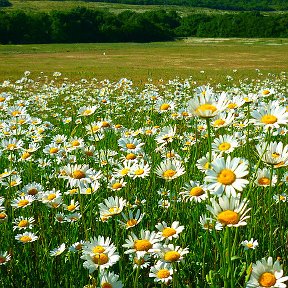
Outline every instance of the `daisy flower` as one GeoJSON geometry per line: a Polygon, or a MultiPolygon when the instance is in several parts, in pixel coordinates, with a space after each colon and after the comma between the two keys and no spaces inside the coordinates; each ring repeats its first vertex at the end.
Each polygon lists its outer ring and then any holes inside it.
{"type": "Polygon", "coordinates": [[[255,182],[256,185],[259,186],[263,187],[267,187],[271,185],[271,186],[275,186],[275,185],[277,181],[277,175],[273,175],[272,178],[272,182],[271,179],[271,170],[265,167],[266,168],[260,169],[257,172],[257,176],[255,182]]]}
{"type": "Polygon", "coordinates": [[[91,115],[96,111],[97,107],[98,106],[85,106],[81,107],[78,111],[78,115],[81,116],[89,116],[91,115]]]}
{"type": "Polygon", "coordinates": [[[179,246],[175,246],[174,244],[163,245],[163,247],[161,244],[157,244],[157,248],[158,248],[157,254],[159,255],[160,259],[161,262],[172,263],[179,262],[183,261],[183,257],[184,255],[189,253],[189,249],[188,248],[184,248],[184,249],[179,246]]]}
{"type": "Polygon", "coordinates": [[[127,183],[126,181],[125,183],[123,178],[121,179],[116,178],[112,178],[109,180],[108,187],[108,188],[114,191],[118,191],[122,189],[127,183]]]}
{"type": "Polygon", "coordinates": [[[13,225],[13,230],[15,230],[20,229],[18,230],[27,229],[31,229],[33,226],[34,221],[35,223],[35,219],[32,217],[26,218],[28,217],[25,217],[21,216],[17,218],[13,221],[14,227],[13,225]]]}
{"type": "Polygon", "coordinates": [[[8,263],[11,259],[11,255],[6,251],[4,252],[0,251],[0,266],[3,265],[7,264],[7,261],[8,263]]]}
{"type": "Polygon", "coordinates": [[[74,222],[78,221],[82,216],[80,213],[74,212],[74,213],[67,215],[65,218],[66,221],[71,223],[74,222]]]}
{"type": "Polygon", "coordinates": [[[141,230],[140,232],[140,236],[139,238],[132,232],[125,241],[125,242],[126,243],[121,246],[129,249],[124,252],[124,254],[128,254],[135,253],[138,258],[142,257],[146,254],[148,253],[152,253],[156,251],[156,247],[155,244],[160,241],[160,239],[157,233],[153,231],[151,232],[148,230],[141,230]]]}
{"type": "Polygon", "coordinates": [[[170,181],[176,178],[177,178],[185,173],[185,170],[180,161],[172,159],[165,159],[156,167],[155,172],[157,176],[167,181],[170,181]]]}
{"type": "Polygon", "coordinates": [[[288,196],[284,193],[283,193],[279,195],[273,195],[273,198],[276,203],[283,202],[287,202],[288,200],[288,196]]]}
{"type": "Polygon", "coordinates": [[[43,151],[43,152],[51,157],[55,157],[59,154],[60,154],[64,151],[63,148],[61,148],[60,144],[52,143],[48,144],[50,145],[46,145],[43,151]]]}
{"type": "Polygon", "coordinates": [[[226,93],[224,92],[223,91],[219,97],[215,94],[214,93],[202,95],[195,98],[189,101],[188,105],[192,111],[193,114],[201,118],[212,118],[221,112],[225,110],[228,102],[226,93]]]}
{"type": "Polygon", "coordinates": [[[173,270],[171,264],[159,261],[159,262],[156,263],[154,267],[153,265],[150,269],[149,277],[154,278],[154,282],[158,282],[168,284],[172,280],[173,270]]]}
{"type": "Polygon", "coordinates": [[[144,178],[148,176],[149,176],[150,170],[151,169],[148,163],[144,164],[146,163],[143,161],[139,161],[141,162],[137,162],[132,165],[130,170],[129,171],[128,176],[132,178],[133,179],[140,178],[144,178]]]}
{"type": "Polygon", "coordinates": [[[120,138],[118,141],[118,145],[120,146],[120,150],[125,152],[138,154],[138,153],[142,152],[142,146],[145,144],[138,139],[133,137],[128,137],[126,138],[120,138]]]}
{"type": "Polygon", "coordinates": [[[151,257],[150,256],[149,254],[145,254],[144,256],[138,258],[137,256],[129,255],[129,259],[133,262],[133,269],[137,269],[139,268],[141,269],[146,268],[150,266],[150,262],[149,262],[151,257]]]}
{"type": "Polygon", "coordinates": [[[122,212],[121,214],[123,217],[125,222],[118,220],[118,221],[123,228],[128,229],[129,229],[139,224],[143,218],[145,214],[146,213],[141,213],[140,209],[137,209],[135,216],[134,216],[132,211],[130,209],[128,216],[126,215],[122,212]]]}
{"type": "Polygon", "coordinates": [[[227,153],[228,154],[234,151],[235,148],[239,146],[238,142],[233,138],[236,138],[229,135],[221,135],[217,138],[215,138],[212,144],[212,151],[219,154],[227,153]]]}
{"type": "Polygon", "coordinates": [[[282,125],[283,125],[287,124],[288,120],[288,112],[286,111],[286,107],[279,106],[272,102],[270,102],[264,107],[259,107],[251,112],[251,117],[253,117],[253,119],[251,119],[251,123],[265,127],[265,129],[272,128],[279,128],[281,124],[282,125]]]}
{"type": "Polygon", "coordinates": [[[175,109],[175,103],[171,101],[165,101],[162,100],[158,101],[158,103],[156,103],[157,108],[160,113],[161,113],[173,110],[175,109]]]}
{"type": "Polygon", "coordinates": [[[211,164],[212,168],[206,171],[206,176],[204,180],[208,183],[207,189],[213,193],[211,194],[221,195],[225,191],[227,195],[235,196],[237,191],[243,191],[243,188],[250,182],[242,177],[246,176],[249,172],[247,163],[240,158],[235,158],[231,159],[229,155],[226,160],[223,157],[215,159],[211,164]]]}
{"type": "Polygon", "coordinates": [[[268,164],[272,165],[276,168],[280,167],[287,166],[288,158],[288,145],[284,146],[282,142],[272,142],[268,144],[269,143],[263,142],[265,143],[258,144],[256,147],[258,154],[262,161],[268,164]]]}
{"type": "Polygon", "coordinates": [[[261,262],[258,260],[255,265],[253,262],[252,269],[252,273],[249,280],[246,285],[246,288],[264,288],[269,287],[273,288],[274,287],[283,288],[287,287],[285,283],[288,279],[288,276],[283,277],[283,270],[281,266],[279,261],[277,259],[273,264],[273,260],[272,257],[268,257],[268,259],[262,258],[261,262]]]}
{"type": "Polygon", "coordinates": [[[107,199],[104,199],[104,203],[102,203],[98,204],[100,211],[100,218],[105,218],[120,214],[126,204],[126,200],[125,200],[121,197],[120,199],[118,196],[112,197],[112,196],[107,199]]]}
{"type": "Polygon", "coordinates": [[[76,242],[72,244],[69,248],[69,251],[74,252],[82,252],[83,247],[86,242],[82,240],[78,241],[80,242],[76,242]]]}
{"type": "Polygon", "coordinates": [[[122,282],[119,279],[119,275],[118,275],[113,272],[109,272],[105,270],[100,274],[100,287],[103,288],[122,288],[123,286],[122,282]]]}
{"type": "Polygon", "coordinates": [[[22,234],[17,234],[15,237],[15,239],[19,241],[19,242],[24,244],[36,241],[38,238],[39,237],[34,234],[35,233],[30,232],[26,232],[22,234]]]}
{"type": "Polygon", "coordinates": [[[161,147],[170,143],[174,140],[176,133],[176,126],[166,126],[162,128],[158,134],[155,138],[155,142],[156,140],[157,144],[160,144],[161,146],[161,147]]]}
{"type": "Polygon", "coordinates": [[[211,212],[215,219],[220,222],[223,226],[232,227],[236,227],[243,226],[247,225],[246,219],[251,217],[246,215],[251,209],[251,208],[246,209],[249,202],[246,198],[240,201],[240,194],[237,195],[237,197],[229,197],[225,194],[216,199],[211,197],[211,205],[206,205],[207,210],[211,212]]]}
{"type": "Polygon", "coordinates": [[[31,195],[24,195],[12,200],[11,205],[12,207],[17,208],[24,208],[32,204],[32,203],[35,199],[35,197],[31,195]]]}
{"type": "Polygon", "coordinates": [[[245,240],[241,242],[241,245],[244,246],[244,250],[245,250],[254,249],[252,250],[257,249],[255,248],[259,245],[257,240],[254,240],[252,237],[251,240],[247,241],[249,240],[245,240]]]}
{"type": "Polygon", "coordinates": [[[22,140],[18,140],[15,138],[8,138],[10,139],[6,139],[2,140],[1,145],[4,151],[5,150],[10,151],[14,151],[22,148],[23,144],[24,144],[22,140]]]}
{"type": "Polygon", "coordinates": [[[189,183],[185,183],[183,187],[181,188],[182,190],[179,194],[182,196],[185,201],[191,201],[200,202],[206,199],[207,199],[208,195],[206,191],[206,187],[205,186],[200,184],[199,182],[190,180],[190,182],[189,183]]]}
{"type": "Polygon", "coordinates": [[[41,184],[34,182],[27,184],[23,187],[21,191],[26,195],[31,195],[35,197],[37,199],[40,194],[41,196],[41,192],[42,194],[44,188],[43,187],[41,184]]]}
{"type": "Polygon", "coordinates": [[[64,204],[63,206],[64,208],[65,209],[70,212],[74,212],[80,208],[79,203],[77,200],[76,203],[74,199],[73,199],[71,200],[69,205],[64,204]]]}
{"type": "Polygon", "coordinates": [[[65,251],[66,247],[65,243],[62,243],[60,246],[50,251],[49,255],[50,253],[50,257],[51,256],[55,257],[60,255],[61,254],[65,251]]]}
{"type": "Polygon", "coordinates": [[[162,223],[159,223],[155,225],[156,229],[159,231],[158,234],[162,241],[163,240],[171,240],[174,238],[178,238],[180,233],[184,230],[184,226],[179,226],[179,222],[178,221],[174,221],[171,225],[172,226],[168,226],[167,223],[163,221],[162,223]]]}

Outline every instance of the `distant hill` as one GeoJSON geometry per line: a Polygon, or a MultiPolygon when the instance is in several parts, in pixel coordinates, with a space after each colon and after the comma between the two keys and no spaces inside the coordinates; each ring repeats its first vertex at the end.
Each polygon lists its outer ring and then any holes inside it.
{"type": "Polygon", "coordinates": [[[186,6],[201,7],[217,9],[225,10],[246,11],[275,11],[288,10],[288,0],[98,0],[90,0],[86,2],[95,2],[118,3],[126,4],[145,5],[175,5],[186,6]]]}

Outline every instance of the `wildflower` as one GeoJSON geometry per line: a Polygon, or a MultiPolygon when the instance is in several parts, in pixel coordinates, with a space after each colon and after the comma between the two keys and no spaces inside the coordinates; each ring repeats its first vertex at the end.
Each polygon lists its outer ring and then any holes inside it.
{"type": "Polygon", "coordinates": [[[212,169],[207,170],[206,173],[205,181],[209,183],[207,187],[208,190],[211,190],[212,194],[221,195],[225,191],[229,195],[235,196],[237,191],[242,191],[243,189],[249,182],[248,180],[242,178],[248,174],[248,166],[246,162],[239,158],[235,158],[231,159],[229,155],[226,160],[222,157],[216,159],[211,163],[212,169]]]}
{"type": "Polygon", "coordinates": [[[81,107],[78,111],[78,115],[81,116],[89,116],[91,115],[96,111],[97,107],[98,106],[85,106],[81,107]]]}
{"type": "Polygon", "coordinates": [[[188,105],[192,111],[193,114],[201,118],[212,118],[221,112],[225,110],[227,103],[228,102],[226,93],[222,92],[222,93],[219,98],[218,98],[216,94],[212,93],[207,94],[196,97],[192,100],[190,101],[188,105]]]}
{"type": "Polygon", "coordinates": [[[180,161],[172,159],[173,160],[167,159],[166,159],[163,161],[156,167],[155,172],[157,175],[159,177],[165,180],[170,181],[176,178],[177,178],[185,173],[185,170],[180,161]]]}
{"type": "Polygon", "coordinates": [[[113,272],[107,272],[104,270],[100,275],[100,288],[122,288],[123,286],[122,282],[119,279],[119,275],[118,275],[113,272]]]}
{"type": "Polygon", "coordinates": [[[257,240],[254,240],[252,237],[251,240],[247,241],[249,240],[245,240],[241,242],[241,245],[244,246],[244,250],[245,250],[254,249],[252,250],[257,249],[255,248],[259,245],[257,240]]]}
{"type": "Polygon", "coordinates": [[[74,213],[67,215],[66,214],[65,220],[68,222],[75,222],[79,220],[82,216],[80,213],[74,212],[74,213]]]}
{"type": "Polygon", "coordinates": [[[52,257],[58,256],[64,252],[66,248],[65,242],[64,244],[63,242],[60,246],[50,251],[50,256],[54,256],[52,257]]]}
{"type": "Polygon", "coordinates": [[[288,159],[288,145],[287,145],[283,147],[283,143],[281,142],[272,142],[268,144],[269,143],[263,142],[265,143],[258,144],[256,147],[258,154],[262,161],[268,164],[272,165],[276,168],[282,167],[287,165],[288,159]]]}
{"type": "Polygon", "coordinates": [[[32,203],[35,199],[35,197],[31,195],[24,195],[12,200],[11,205],[12,207],[17,208],[24,208],[32,204],[32,203]]]}
{"type": "Polygon", "coordinates": [[[160,148],[167,144],[173,142],[174,139],[176,134],[176,126],[166,126],[164,127],[163,127],[155,138],[155,142],[156,140],[157,144],[161,144],[160,148]]]}
{"type": "Polygon", "coordinates": [[[17,234],[15,237],[15,239],[24,244],[36,241],[38,238],[39,237],[34,234],[35,233],[30,232],[26,232],[22,234],[17,234]]]}
{"type": "Polygon", "coordinates": [[[188,248],[184,248],[184,249],[179,246],[175,246],[174,244],[163,245],[163,247],[161,244],[157,244],[157,253],[159,256],[160,257],[160,261],[168,263],[172,263],[179,262],[183,261],[183,257],[184,255],[189,253],[189,249],[188,248]]]}
{"type": "Polygon", "coordinates": [[[18,230],[27,229],[31,229],[33,226],[34,221],[35,223],[35,219],[32,217],[26,218],[28,217],[19,216],[21,217],[16,218],[13,222],[13,224],[16,226],[13,226],[13,230],[20,229],[18,230]]]}
{"type": "Polygon", "coordinates": [[[162,223],[159,223],[155,225],[156,228],[159,232],[159,236],[161,239],[162,240],[171,240],[174,238],[178,238],[180,233],[184,230],[184,226],[179,226],[179,222],[178,221],[174,221],[171,225],[172,226],[168,226],[166,222],[163,221],[162,223]]]}
{"type": "Polygon", "coordinates": [[[267,187],[271,185],[271,186],[275,186],[275,185],[277,181],[277,175],[273,175],[271,179],[271,170],[270,170],[266,168],[262,168],[264,169],[259,169],[257,172],[257,176],[255,182],[257,186],[267,187]]]}
{"type": "Polygon", "coordinates": [[[179,193],[183,198],[186,201],[191,201],[200,202],[206,199],[207,199],[208,195],[206,191],[206,187],[198,182],[196,181],[192,181],[192,179],[189,183],[185,183],[184,185],[185,186],[180,189],[184,190],[179,193]]]}
{"type": "Polygon", "coordinates": [[[73,211],[79,210],[80,206],[79,208],[79,203],[77,200],[76,203],[74,199],[73,199],[71,200],[69,205],[64,204],[63,206],[66,210],[70,212],[75,212],[73,211]]]}
{"type": "Polygon", "coordinates": [[[27,184],[23,187],[21,191],[26,195],[31,195],[35,197],[36,200],[40,194],[41,195],[42,191],[43,193],[43,186],[41,184],[34,182],[27,184]]]}
{"type": "Polygon", "coordinates": [[[138,153],[142,152],[142,146],[145,144],[140,140],[133,137],[129,137],[127,138],[120,138],[118,141],[118,145],[120,146],[120,150],[125,152],[138,154],[138,153]]]}
{"type": "Polygon", "coordinates": [[[11,259],[11,255],[6,251],[4,252],[0,251],[0,266],[3,265],[7,264],[7,261],[8,263],[11,259]]]}
{"type": "Polygon", "coordinates": [[[273,195],[273,198],[276,203],[283,202],[287,202],[288,200],[288,195],[287,197],[286,193],[283,193],[279,195],[273,195]]]}
{"type": "Polygon", "coordinates": [[[105,204],[102,203],[98,204],[100,211],[100,218],[104,217],[104,218],[113,216],[121,213],[123,209],[126,204],[126,199],[125,201],[122,197],[120,198],[117,196],[115,196],[115,198],[111,196],[107,199],[103,199],[105,204]]]}
{"type": "Polygon", "coordinates": [[[130,209],[128,216],[126,216],[123,212],[121,213],[123,217],[125,222],[118,220],[122,227],[126,229],[129,229],[139,224],[143,218],[145,214],[146,213],[141,213],[140,209],[137,209],[135,216],[134,216],[132,211],[130,209]]]}
{"type": "Polygon", "coordinates": [[[118,191],[122,189],[126,184],[128,182],[124,182],[124,179],[111,178],[109,181],[108,188],[114,191],[118,191]]]}
{"type": "Polygon", "coordinates": [[[141,162],[135,163],[133,164],[130,169],[128,173],[128,177],[129,176],[134,179],[139,178],[144,178],[148,176],[150,172],[150,167],[148,163],[145,164],[144,161],[139,161],[141,162]]]}
{"type": "Polygon", "coordinates": [[[150,261],[149,263],[150,258],[151,258],[149,254],[145,254],[144,256],[140,257],[134,256],[130,254],[129,257],[129,259],[133,261],[133,269],[137,269],[139,268],[141,269],[146,268],[150,266],[150,261]]]}
{"type": "Polygon", "coordinates": [[[160,261],[156,263],[156,265],[151,267],[150,270],[149,277],[154,278],[154,282],[159,282],[168,284],[172,279],[173,271],[172,267],[169,263],[161,262],[160,261]]]}
{"type": "Polygon", "coordinates": [[[83,247],[86,242],[82,240],[78,241],[80,242],[76,242],[72,244],[69,248],[69,251],[74,252],[82,252],[83,247]]]}
{"type": "Polygon", "coordinates": [[[286,286],[285,282],[288,280],[288,276],[284,277],[283,276],[283,270],[281,266],[279,261],[277,259],[273,264],[273,260],[272,257],[268,257],[268,259],[262,258],[261,262],[258,260],[255,265],[254,263],[252,266],[252,273],[249,280],[246,285],[246,288],[253,288],[274,287],[285,288],[286,286]]]}
{"type": "Polygon", "coordinates": [[[157,233],[153,231],[151,232],[148,230],[141,230],[140,232],[140,236],[139,238],[132,232],[125,241],[125,244],[121,245],[125,248],[129,249],[124,252],[124,254],[128,254],[135,253],[138,258],[142,257],[146,254],[148,253],[152,253],[156,251],[156,247],[155,244],[160,241],[160,239],[157,233]]]}
{"type": "Polygon", "coordinates": [[[211,212],[215,219],[220,222],[223,226],[232,227],[237,227],[247,225],[246,219],[250,218],[250,216],[245,215],[252,209],[247,207],[249,201],[246,198],[240,201],[239,194],[234,197],[232,196],[228,198],[228,196],[224,194],[215,200],[215,198],[211,198],[211,205],[206,205],[207,210],[211,212]]]}
{"type": "Polygon", "coordinates": [[[212,144],[212,150],[216,153],[221,154],[226,153],[228,154],[234,151],[235,148],[238,147],[239,144],[238,144],[237,140],[233,139],[235,138],[229,135],[220,135],[219,138],[215,138],[212,144]]]}

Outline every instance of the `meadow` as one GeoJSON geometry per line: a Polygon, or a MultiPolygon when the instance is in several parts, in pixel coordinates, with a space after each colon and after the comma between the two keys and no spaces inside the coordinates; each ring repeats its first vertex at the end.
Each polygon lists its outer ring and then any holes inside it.
{"type": "Polygon", "coordinates": [[[287,207],[288,161],[287,125],[288,121],[287,82],[287,39],[187,39],[169,43],[127,44],[12,45],[0,46],[0,247],[0,287],[98,288],[191,287],[231,288],[274,287],[286,288],[288,279],[288,211],[287,207]]]}

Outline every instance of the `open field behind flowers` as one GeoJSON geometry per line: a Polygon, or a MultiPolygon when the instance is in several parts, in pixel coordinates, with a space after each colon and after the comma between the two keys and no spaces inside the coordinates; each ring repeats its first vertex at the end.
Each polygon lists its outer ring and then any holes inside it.
{"type": "MultiPolygon", "coordinates": [[[[125,78],[115,81],[91,79],[70,79],[58,72],[33,77],[28,70],[18,81],[2,81],[0,87],[0,192],[0,287],[99,287],[103,288],[186,287],[242,288],[259,287],[286,287],[287,280],[288,234],[287,186],[288,181],[287,104],[287,77],[285,71],[264,76],[260,69],[254,77],[235,81],[233,72],[225,81],[201,86],[192,78],[136,84],[125,78]]],[[[27,65],[49,53],[41,51],[27,65]]],[[[8,57],[18,56],[10,52],[8,57]]],[[[137,67],[138,61],[136,56],[134,62],[137,67]]]]}
{"type": "Polygon", "coordinates": [[[185,40],[170,42],[138,44],[134,43],[96,44],[78,44],[6,45],[0,46],[0,80],[8,79],[15,80],[20,78],[23,71],[30,70],[35,79],[43,70],[46,74],[60,71],[71,79],[90,78],[95,77],[101,80],[108,78],[112,80],[118,80],[123,77],[133,80],[137,85],[149,78],[169,80],[177,76],[185,79],[191,75],[204,84],[213,80],[215,84],[226,80],[228,74],[236,80],[256,77],[258,67],[264,73],[278,73],[288,70],[288,55],[287,51],[288,39],[219,39],[191,38],[185,40]],[[237,73],[232,73],[233,69],[237,69],[237,73]]]}

